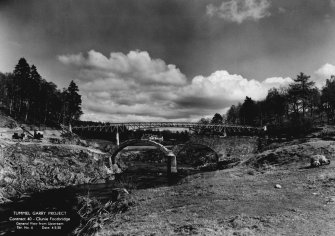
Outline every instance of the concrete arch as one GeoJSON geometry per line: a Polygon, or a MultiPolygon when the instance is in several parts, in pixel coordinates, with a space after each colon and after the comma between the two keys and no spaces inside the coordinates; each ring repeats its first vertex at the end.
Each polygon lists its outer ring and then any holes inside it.
{"type": "Polygon", "coordinates": [[[113,151],[111,156],[112,164],[115,164],[115,159],[118,153],[128,146],[132,146],[132,145],[140,143],[145,145],[154,146],[164,153],[164,155],[168,155],[171,151],[161,144],[154,141],[146,140],[130,139],[132,140],[128,140],[122,143],[113,151]]]}
{"type": "Polygon", "coordinates": [[[199,146],[206,147],[217,154],[216,149],[206,144],[202,143],[195,142],[189,141],[184,144],[180,144],[173,147],[172,151],[176,156],[182,151],[186,148],[190,146],[194,146],[198,145],[199,146]]]}
{"type": "Polygon", "coordinates": [[[167,164],[168,174],[175,173],[177,173],[177,164],[176,157],[173,152],[161,144],[154,141],[148,140],[131,139],[126,141],[122,143],[113,151],[112,150],[112,154],[110,158],[110,163],[112,164],[116,164],[116,157],[119,152],[128,146],[129,146],[140,143],[146,145],[153,146],[157,147],[160,151],[162,151],[167,159],[167,164]]]}

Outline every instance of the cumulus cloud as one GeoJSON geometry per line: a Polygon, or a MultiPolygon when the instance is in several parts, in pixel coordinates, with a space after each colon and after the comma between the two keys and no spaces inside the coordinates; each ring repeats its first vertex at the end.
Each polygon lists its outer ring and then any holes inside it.
{"type": "Polygon", "coordinates": [[[231,74],[227,71],[217,71],[206,77],[202,76],[196,76],[191,82],[191,83],[183,88],[178,99],[178,104],[185,105],[185,101],[189,105],[201,107],[211,106],[215,109],[222,108],[222,104],[228,106],[237,101],[242,101],[247,96],[257,100],[265,98],[269,89],[275,87],[282,87],[286,86],[293,81],[291,78],[286,78],[278,77],[268,78],[261,82],[253,79],[249,80],[241,76],[242,75],[231,74]]]}
{"type": "Polygon", "coordinates": [[[64,64],[76,66],[83,69],[82,71],[81,78],[90,80],[93,75],[102,78],[116,78],[120,75],[128,80],[139,80],[143,83],[175,84],[180,85],[185,84],[186,78],[175,65],[167,64],[163,61],[159,59],[152,59],[146,51],[131,51],[126,55],[122,53],[111,53],[109,58],[100,53],[93,50],[90,50],[85,57],[82,53],[74,55],[62,55],[57,58],[64,64]]]}
{"type": "Polygon", "coordinates": [[[286,78],[280,77],[272,77],[265,79],[262,83],[263,86],[268,89],[276,87],[286,87],[291,83],[293,83],[293,79],[289,77],[284,77],[286,78]]]}
{"type": "Polygon", "coordinates": [[[159,59],[154,59],[145,51],[132,51],[127,54],[119,53],[112,53],[107,57],[98,52],[92,50],[85,54],[62,55],[57,58],[65,65],[78,69],[77,79],[83,99],[83,108],[84,114],[82,119],[120,122],[118,121],[195,121],[202,117],[211,115],[217,112],[224,113],[229,106],[243,100],[247,95],[257,100],[265,97],[269,88],[284,86],[293,81],[289,78],[273,77],[260,82],[256,80],[250,80],[240,75],[231,74],[227,71],[217,71],[208,76],[197,76],[190,80],[174,65],[170,65],[159,59]]]}
{"type": "Polygon", "coordinates": [[[207,15],[212,16],[216,16],[223,19],[227,21],[241,23],[246,20],[252,20],[256,21],[262,18],[266,17],[270,15],[269,8],[271,3],[267,0],[232,0],[223,2],[219,6],[215,6],[212,4],[207,5],[207,15]]]}
{"type": "Polygon", "coordinates": [[[331,64],[327,63],[323,65],[318,69],[314,72],[316,76],[314,77],[315,85],[320,88],[321,88],[326,84],[326,80],[331,78],[331,76],[335,76],[335,66],[331,64]]]}
{"type": "Polygon", "coordinates": [[[316,69],[315,74],[325,79],[329,79],[332,75],[335,75],[335,66],[331,64],[327,63],[326,63],[317,70],[316,69]]]}

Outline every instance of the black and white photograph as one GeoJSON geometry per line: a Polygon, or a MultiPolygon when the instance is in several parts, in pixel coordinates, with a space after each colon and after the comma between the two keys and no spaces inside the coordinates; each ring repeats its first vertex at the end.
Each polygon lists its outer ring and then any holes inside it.
{"type": "Polygon", "coordinates": [[[0,235],[93,236],[151,236],[182,235],[227,236],[264,236],[281,235],[328,236],[335,235],[335,0],[0,0],[0,235]]]}

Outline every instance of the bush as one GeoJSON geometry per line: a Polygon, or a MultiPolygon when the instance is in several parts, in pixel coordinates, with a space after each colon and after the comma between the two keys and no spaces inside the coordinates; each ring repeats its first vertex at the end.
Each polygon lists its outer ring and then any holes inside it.
{"type": "Polygon", "coordinates": [[[130,196],[126,190],[119,189],[115,189],[115,191],[118,191],[118,196],[114,199],[109,201],[105,204],[93,197],[90,197],[88,192],[87,196],[78,197],[79,207],[78,213],[81,218],[80,224],[73,232],[74,235],[93,235],[100,230],[105,223],[112,221],[114,217],[118,214],[123,213],[129,209],[130,207],[134,205],[134,200],[130,196]]]}
{"type": "Polygon", "coordinates": [[[312,132],[315,130],[312,119],[306,118],[296,118],[291,120],[285,121],[283,123],[279,124],[271,124],[267,126],[267,131],[268,135],[272,136],[289,137],[300,137],[312,132]]]}

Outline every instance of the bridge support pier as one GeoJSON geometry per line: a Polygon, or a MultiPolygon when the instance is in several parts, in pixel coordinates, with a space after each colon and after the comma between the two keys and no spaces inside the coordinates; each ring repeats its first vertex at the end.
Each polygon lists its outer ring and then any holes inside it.
{"type": "Polygon", "coordinates": [[[170,153],[166,154],[167,162],[167,172],[168,176],[171,176],[177,173],[177,163],[176,156],[173,154],[175,153],[169,152],[170,153]]]}
{"type": "Polygon", "coordinates": [[[119,139],[119,135],[118,128],[117,126],[116,133],[116,145],[119,146],[120,144],[119,139]]]}
{"type": "Polygon", "coordinates": [[[113,163],[112,158],[113,157],[109,156],[108,161],[109,163],[109,167],[112,168],[112,165],[116,163],[113,163]]]}

